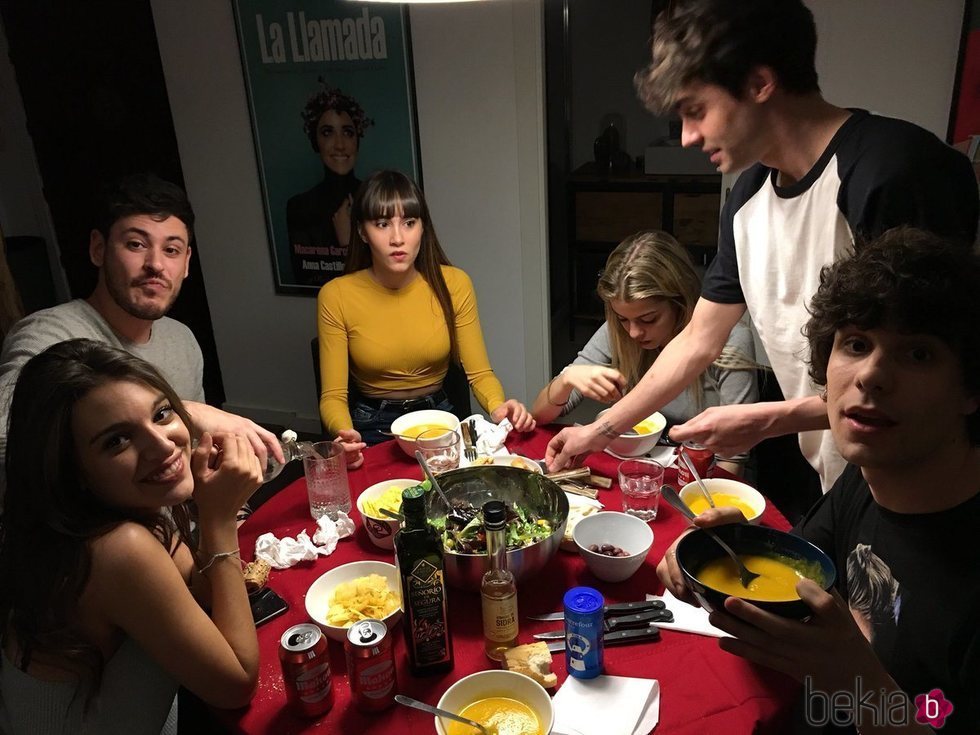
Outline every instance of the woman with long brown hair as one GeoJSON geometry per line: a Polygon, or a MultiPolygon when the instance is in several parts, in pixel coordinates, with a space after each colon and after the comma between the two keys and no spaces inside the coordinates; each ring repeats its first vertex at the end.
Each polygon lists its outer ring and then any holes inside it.
{"type": "Polygon", "coordinates": [[[388,438],[378,432],[388,429],[393,419],[410,411],[431,408],[453,410],[442,384],[451,361],[460,363],[477,400],[496,422],[507,417],[517,430],[529,431],[535,423],[525,406],[515,399],[506,399],[503,388],[491,368],[483,339],[472,282],[464,271],[451,266],[438,241],[423,194],[408,176],[388,169],[371,175],[359,188],[352,206],[353,224],[345,275],[326,284],[318,295],[318,325],[321,379],[320,416],[328,431],[350,441],[362,440],[370,446],[388,438]],[[356,388],[357,397],[349,403],[349,388],[356,388]]]}
{"type": "MultiPolygon", "coordinates": [[[[597,292],[605,305],[605,321],[572,363],[541,390],[531,410],[537,422],[547,423],[572,410],[585,397],[604,403],[614,403],[636,384],[657,358],[664,346],[680,332],[689,321],[700,292],[700,280],[686,251],[670,234],[658,231],[644,231],[628,237],[611,252],[598,283],[597,292]]],[[[758,401],[753,342],[749,329],[740,324],[734,330],[722,355],[683,393],[660,410],[671,425],[687,421],[709,406],[758,401]]],[[[737,472],[744,457],[736,457],[724,467],[737,472]]]]}
{"type": "Polygon", "coordinates": [[[176,733],[176,690],[181,684],[213,707],[236,708],[248,704],[258,680],[258,647],[239,559],[236,512],[262,480],[260,465],[246,438],[230,434],[202,434],[194,450],[190,419],[176,393],[150,364],[128,353],[89,339],[62,341],[32,358],[22,369],[12,397],[6,461],[7,484],[0,531],[0,731],[39,733],[176,733]],[[198,542],[191,538],[187,503],[192,497],[196,505],[198,542]]]}

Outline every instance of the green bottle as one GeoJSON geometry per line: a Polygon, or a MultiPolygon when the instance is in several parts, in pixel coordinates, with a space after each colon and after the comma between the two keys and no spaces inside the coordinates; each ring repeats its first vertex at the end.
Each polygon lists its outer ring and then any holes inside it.
{"type": "Polygon", "coordinates": [[[416,486],[404,489],[401,511],[405,518],[404,526],[395,536],[395,548],[401,582],[404,631],[411,673],[417,676],[441,673],[451,670],[454,664],[444,572],[442,540],[426,521],[424,488],[416,486]]]}

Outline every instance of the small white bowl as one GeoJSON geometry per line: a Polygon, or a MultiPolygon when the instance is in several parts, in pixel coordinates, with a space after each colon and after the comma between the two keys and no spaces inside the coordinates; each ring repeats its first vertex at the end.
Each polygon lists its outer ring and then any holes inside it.
{"type": "MultiPolygon", "coordinates": [[[[621,434],[606,447],[613,453],[625,457],[639,457],[644,455],[655,447],[661,436],[666,425],[666,419],[660,412],[656,412],[636,423],[650,422],[653,429],[651,433],[643,434],[631,433],[621,434]]],[[[609,409],[598,412],[596,419],[600,419],[609,409]]]]}
{"type": "Polygon", "coordinates": [[[364,526],[372,542],[378,547],[390,550],[394,548],[394,536],[400,528],[400,521],[383,515],[370,515],[365,511],[364,502],[375,500],[384,494],[392,486],[397,487],[401,490],[420,484],[421,480],[405,479],[391,479],[374,484],[365,489],[357,498],[357,508],[364,526]]]}
{"type": "MultiPolygon", "coordinates": [[[[311,620],[318,625],[327,637],[336,641],[343,642],[346,638],[349,627],[332,626],[326,623],[326,617],[332,595],[339,584],[372,574],[379,574],[385,578],[389,588],[400,601],[400,582],[397,570],[392,564],[370,560],[366,560],[341,565],[325,573],[315,580],[308,590],[305,601],[307,613],[311,620]]],[[[402,611],[400,606],[382,620],[389,629],[401,619],[402,611]]]]}
{"type": "Polygon", "coordinates": [[[613,511],[604,511],[582,518],[576,525],[573,532],[573,539],[581,556],[594,575],[600,579],[609,582],[617,582],[624,581],[637,571],[645,559],[654,539],[654,534],[648,523],[634,516],[625,513],[613,511]],[[590,551],[589,546],[593,545],[612,544],[627,552],[630,556],[614,557],[590,551]]]}
{"type": "MultiPolygon", "coordinates": [[[[466,707],[480,700],[490,697],[507,697],[526,704],[538,717],[540,732],[544,735],[551,735],[554,724],[554,710],[551,698],[541,685],[526,675],[508,670],[485,670],[467,676],[459,680],[447,689],[437,704],[438,708],[458,713],[466,707]]],[[[437,735],[446,735],[446,730],[440,717],[436,716],[434,719],[437,735]]]]}
{"type": "Polygon", "coordinates": [[[401,449],[411,458],[415,460],[416,441],[401,435],[413,427],[425,424],[431,424],[445,426],[448,430],[459,431],[460,420],[450,412],[432,409],[426,409],[405,414],[392,422],[390,429],[392,433],[397,435],[396,440],[401,449]]]}
{"type": "MultiPolygon", "coordinates": [[[[758,525],[761,517],[766,507],[766,501],[763,495],[749,485],[732,479],[722,478],[704,478],[704,483],[710,494],[723,493],[736,496],[754,511],[746,520],[753,525],[758,525]]],[[[679,493],[680,498],[690,507],[690,502],[697,498],[703,499],[703,494],[695,481],[683,486],[679,493]]]]}

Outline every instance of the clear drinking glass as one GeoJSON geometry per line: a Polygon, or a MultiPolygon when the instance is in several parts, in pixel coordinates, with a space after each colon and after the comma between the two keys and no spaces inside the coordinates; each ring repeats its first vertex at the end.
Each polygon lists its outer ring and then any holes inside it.
{"type": "Polygon", "coordinates": [[[654,520],[657,514],[663,480],[664,468],[656,461],[644,459],[631,459],[620,463],[618,470],[618,477],[621,490],[624,511],[646,521],[654,520]]]}
{"type": "Polygon", "coordinates": [[[311,517],[315,520],[327,514],[332,520],[336,520],[338,512],[350,513],[352,505],[351,495],[348,482],[346,460],[342,446],[333,442],[325,441],[312,444],[315,455],[303,457],[304,470],[308,493],[311,517]]]}
{"type": "Polygon", "coordinates": [[[460,459],[460,434],[456,431],[439,428],[425,430],[416,438],[416,446],[423,456],[429,469],[435,474],[458,468],[460,459]]]}

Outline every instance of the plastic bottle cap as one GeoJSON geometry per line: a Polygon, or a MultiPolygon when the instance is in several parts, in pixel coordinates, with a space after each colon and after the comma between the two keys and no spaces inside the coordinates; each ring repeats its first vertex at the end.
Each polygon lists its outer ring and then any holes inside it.
{"type": "Polygon", "coordinates": [[[503,526],[506,521],[506,506],[502,501],[492,500],[485,503],[482,509],[485,527],[498,526],[503,526]]]}
{"type": "Polygon", "coordinates": [[[281,435],[281,439],[287,442],[291,441],[295,441],[299,438],[296,432],[290,429],[286,429],[281,435]]]}

